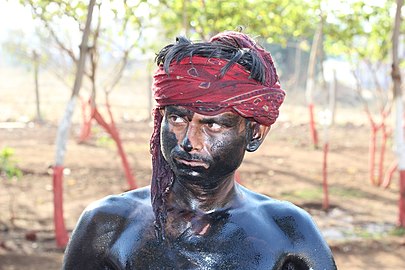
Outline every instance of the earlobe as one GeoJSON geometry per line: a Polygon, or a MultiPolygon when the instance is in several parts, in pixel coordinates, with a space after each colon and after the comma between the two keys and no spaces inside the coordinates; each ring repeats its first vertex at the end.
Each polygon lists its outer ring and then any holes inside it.
{"type": "Polygon", "coordinates": [[[249,152],[253,152],[257,150],[264,140],[268,133],[270,129],[270,126],[266,126],[253,122],[251,126],[251,135],[249,139],[248,137],[248,142],[246,146],[246,150],[249,152]]]}

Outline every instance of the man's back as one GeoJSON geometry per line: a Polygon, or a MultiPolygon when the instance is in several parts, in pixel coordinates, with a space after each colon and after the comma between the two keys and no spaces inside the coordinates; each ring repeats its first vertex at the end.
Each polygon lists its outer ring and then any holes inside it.
{"type": "Polygon", "coordinates": [[[154,216],[150,202],[149,187],[129,192],[119,196],[110,196],[90,206],[83,215],[72,237],[72,245],[67,248],[64,265],[65,269],[309,269],[333,269],[333,260],[327,252],[321,254],[328,249],[322,240],[308,215],[291,204],[271,199],[238,186],[238,196],[225,208],[207,213],[195,213],[179,209],[169,209],[166,229],[168,232],[166,241],[157,241],[154,225],[154,216]]]}

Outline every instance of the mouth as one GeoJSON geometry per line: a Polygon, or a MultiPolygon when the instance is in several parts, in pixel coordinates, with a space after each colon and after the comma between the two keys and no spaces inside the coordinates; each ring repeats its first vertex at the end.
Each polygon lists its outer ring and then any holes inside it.
{"type": "Polygon", "coordinates": [[[208,169],[209,167],[210,166],[206,163],[202,161],[198,160],[189,160],[177,158],[175,158],[176,162],[181,163],[179,164],[185,165],[191,167],[203,167],[204,169],[208,169]]]}

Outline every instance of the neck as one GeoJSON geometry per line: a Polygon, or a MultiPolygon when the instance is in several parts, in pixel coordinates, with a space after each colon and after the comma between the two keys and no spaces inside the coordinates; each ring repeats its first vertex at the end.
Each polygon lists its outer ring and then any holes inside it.
{"type": "Polygon", "coordinates": [[[236,195],[236,192],[234,178],[234,172],[220,179],[215,179],[215,181],[202,181],[204,182],[190,181],[189,179],[181,177],[176,178],[173,185],[171,197],[169,200],[172,206],[181,208],[181,209],[205,213],[221,209],[227,208],[236,195]]]}

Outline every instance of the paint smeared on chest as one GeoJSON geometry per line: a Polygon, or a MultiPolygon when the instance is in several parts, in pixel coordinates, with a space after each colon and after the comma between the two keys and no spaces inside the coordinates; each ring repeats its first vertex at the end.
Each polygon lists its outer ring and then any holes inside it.
{"type": "Polygon", "coordinates": [[[179,238],[172,242],[163,244],[152,241],[148,243],[134,255],[132,264],[143,269],[142,267],[148,267],[144,269],[256,269],[260,264],[262,254],[254,246],[243,230],[228,225],[219,230],[214,226],[204,236],[196,235],[187,229],[179,238]]]}

